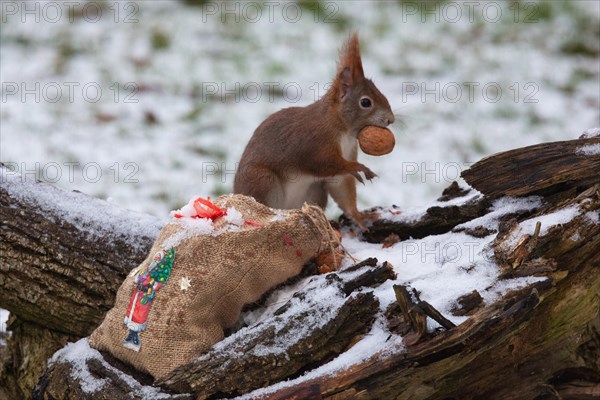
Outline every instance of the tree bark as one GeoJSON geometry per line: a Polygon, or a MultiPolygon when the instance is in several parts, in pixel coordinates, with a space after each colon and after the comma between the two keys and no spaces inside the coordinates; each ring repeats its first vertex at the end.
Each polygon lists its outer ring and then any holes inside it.
{"type": "MultiPolygon", "coordinates": [[[[27,398],[37,383],[41,372],[45,369],[45,360],[69,340],[89,335],[102,321],[106,312],[112,307],[117,289],[129,271],[143,260],[154,239],[146,234],[149,230],[158,233],[159,222],[155,220],[156,229],[143,229],[124,238],[119,232],[104,232],[102,239],[92,235],[95,226],[78,227],[47,210],[53,206],[17,194],[30,189],[32,185],[45,193],[45,199],[68,194],[45,183],[34,183],[1,175],[0,180],[0,308],[8,309],[14,318],[12,323],[13,334],[8,344],[4,358],[8,360],[0,370],[0,386],[18,388],[15,398],[27,398]]],[[[108,209],[114,206],[80,193],[69,193],[68,195],[83,202],[92,202],[108,209]]],[[[139,217],[133,213],[129,215],[124,213],[122,223],[135,227],[134,219],[139,217]]],[[[104,221],[98,220],[95,225],[101,225],[104,221]]]]}
{"type": "MultiPolygon", "coordinates": [[[[47,361],[57,349],[62,348],[69,341],[77,340],[77,338],[44,328],[30,322],[23,321],[11,314],[7,328],[13,333],[8,339],[7,349],[9,350],[4,357],[4,364],[0,366],[0,384],[8,392],[3,395],[9,397],[8,393],[12,393],[14,397],[21,399],[28,398],[32,390],[45,370],[47,361]]],[[[0,399],[3,394],[0,390],[0,399]]]]}
{"type": "Polygon", "coordinates": [[[372,243],[381,243],[391,235],[396,235],[398,240],[419,239],[427,236],[446,233],[452,230],[455,226],[485,215],[488,211],[491,204],[490,200],[481,196],[477,196],[462,205],[434,206],[427,209],[424,217],[414,221],[393,221],[382,219],[375,221],[363,235],[364,239],[372,243]]]}
{"type": "MultiPolygon", "coordinates": [[[[116,291],[129,271],[144,259],[154,239],[141,230],[137,236],[123,238],[118,232],[106,233],[101,239],[63,219],[56,223],[57,218],[35,203],[10,194],[9,182],[3,182],[0,186],[0,305],[24,321],[35,323],[41,327],[76,336],[87,336],[99,325],[107,311],[112,308],[116,291]]],[[[39,183],[43,190],[59,196],[64,192],[47,184],[39,183]]],[[[86,194],[72,194],[86,201],[86,194]]],[[[26,183],[11,182],[12,187],[26,183]]],[[[129,224],[125,218],[121,223],[129,224]]],[[[133,212],[129,218],[135,219],[133,212]]],[[[113,207],[105,203],[106,208],[113,207]]]]}
{"type": "Polygon", "coordinates": [[[569,189],[586,188],[600,182],[600,154],[586,154],[582,150],[585,146],[600,145],[600,137],[593,137],[567,141],[543,143],[499,153],[485,158],[477,162],[461,174],[467,183],[489,197],[540,195],[546,196],[557,193],[569,195],[569,189]]]}

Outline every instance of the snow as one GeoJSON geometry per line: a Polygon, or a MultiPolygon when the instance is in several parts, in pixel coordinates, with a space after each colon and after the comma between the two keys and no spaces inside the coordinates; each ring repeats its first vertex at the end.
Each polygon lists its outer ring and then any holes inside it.
{"type": "Polygon", "coordinates": [[[81,384],[81,388],[84,393],[90,394],[102,389],[106,385],[108,378],[99,379],[93,376],[87,365],[88,360],[94,359],[100,362],[105,368],[114,373],[126,383],[131,389],[132,394],[148,400],[158,400],[167,398],[171,398],[168,394],[161,392],[158,388],[150,386],[144,386],[130,376],[115,368],[106,362],[98,350],[90,348],[88,338],[84,338],[74,343],[69,343],[63,348],[55,353],[49,361],[49,366],[58,362],[65,362],[71,364],[71,376],[81,384]]]}
{"type": "Polygon", "coordinates": [[[475,228],[478,226],[490,227],[491,226],[496,226],[500,218],[505,215],[525,211],[530,211],[542,207],[542,198],[537,196],[530,196],[525,198],[503,197],[496,200],[492,206],[490,211],[480,218],[466,222],[457,226],[456,229],[465,228],[475,228]]]}
{"type": "Polygon", "coordinates": [[[592,222],[596,224],[599,224],[600,222],[600,212],[596,211],[590,211],[585,214],[585,217],[592,222]]]}
{"type": "Polygon", "coordinates": [[[582,133],[581,138],[591,138],[600,136],[600,128],[598,127],[596,128],[592,128],[588,129],[582,133]]]}
{"type": "Polygon", "coordinates": [[[2,334],[6,334],[7,333],[6,328],[7,321],[9,316],[9,312],[6,310],[0,308],[0,346],[5,346],[6,344],[4,337],[2,337],[2,334]]]}
{"type": "Polygon", "coordinates": [[[227,212],[223,219],[226,223],[218,229],[215,229],[214,222],[211,218],[195,218],[197,214],[193,204],[198,196],[194,196],[185,206],[180,209],[172,212],[170,214],[173,218],[170,223],[179,225],[182,228],[164,241],[161,246],[165,250],[175,247],[183,241],[195,236],[208,235],[217,236],[226,232],[230,232],[239,231],[246,221],[244,219],[242,214],[234,207],[227,208],[227,212]],[[175,215],[180,215],[183,217],[175,217],[175,215]]]}
{"type": "MultiPolygon", "coordinates": [[[[493,286],[499,273],[498,268],[494,262],[490,246],[495,237],[495,233],[483,238],[476,238],[461,232],[449,232],[444,234],[429,236],[422,239],[402,241],[388,248],[382,248],[381,245],[363,242],[356,238],[344,238],[343,245],[357,259],[376,257],[381,261],[388,261],[395,267],[398,277],[396,282],[389,282],[375,290],[384,308],[396,299],[390,287],[393,283],[409,285],[419,291],[422,299],[427,301],[453,322],[462,323],[467,318],[452,316],[450,312],[457,298],[474,290],[478,290],[485,300],[491,302],[510,289],[531,283],[531,280],[522,278],[511,280],[504,290],[496,290],[493,286]]],[[[540,205],[539,198],[531,197],[526,199],[505,198],[497,200],[493,205],[491,213],[461,225],[456,228],[481,226],[493,230],[497,230],[500,217],[521,210],[532,210],[540,205]]]]}
{"type": "Polygon", "coordinates": [[[448,201],[436,201],[431,204],[408,207],[403,207],[401,211],[397,206],[389,208],[385,208],[379,212],[380,218],[395,222],[403,222],[408,223],[417,221],[425,215],[427,210],[431,207],[439,207],[443,208],[447,207],[463,205],[469,201],[474,199],[482,195],[477,191],[472,189],[463,196],[452,199],[448,201]]]}
{"type": "Polygon", "coordinates": [[[86,393],[93,393],[103,388],[108,381],[108,378],[99,379],[94,377],[87,368],[87,360],[94,358],[101,360],[102,356],[98,351],[90,348],[87,337],[73,343],[69,343],[62,349],[55,353],[49,362],[49,366],[57,362],[69,362],[72,366],[72,371],[71,376],[76,379],[81,383],[81,389],[86,393]]]}
{"type": "Polygon", "coordinates": [[[193,205],[197,196],[194,196],[186,205],[181,208],[177,210],[171,211],[171,215],[173,218],[177,214],[181,215],[183,217],[193,217],[197,215],[197,213],[193,205]]]}
{"type": "Polygon", "coordinates": [[[234,225],[240,226],[244,224],[245,222],[241,213],[233,207],[231,207],[227,209],[227,214],[224,218],[227,223],[234,225]]]}
{"type": "Polygon", "coordinates": [[[318,282],[319,286],[314,291],[311,296],[311,301],[313,306],[312,311],[302,322],[301,329],[291,331],[284,328],[286,323],[292,315],[298,315],[298,309],[306,309],[306,300],[293,297],[287,304],[289,307],[285,312],[277,316],[275,320],[279,322],[275,327],[275,341],[267,347],[259,346],[253,348],[251,353],[257,356],[265,356],[271,354],[280,354],[303,338],[307,336],[310,331],[321,328],[330,320],[335,316],[343,304],[345,299],[344,295],[339,291],[337,287],[329,285],[322,285],[322,282],[318,282]],[[318,307],[319,312],[314,312],[315,307],[318,307]]]}
{"type": "Polygon", "coordinates": [[[271,222],[275,222],[283,220],[289,216],[289,212],[285,210],[277,210],[276,209],[275,214],[271,219],[271,222]]]}
{"type": "MultiPolygon", "coordinates": [[[[271,21],[264,8],[260,21],[234,20],[234,16],[208,15],[202,7],[189,7],[180,2],[136,1],[135,24],[125,21],[128,3],[108,2],[102,18],[94,23],[78,17],[71,23],[65,8],[60,22],[36,21],[34,15],[6,15],[2,25],[0,53],[3,88],[11,82],[19,87],[15,95],[2,92],[0,159],[22,171],[33,171],[37,178],[101,198],[111,197],[116,205],[162,217],[197,192],[205,196],[231,192],[237,162],[255,128],[270,114],[285,107],[306,105],[322,95],[335,70],[338,48],[351,30],[359,30],[365,71],[387,97],[398,120],[392,127],[397,143],[395,151],[385,157],[358,156],[380,177],[358,188],[359,208],[396,204],[406,208],[432,202],[468,165],[491,153],[546,141],[573,139],[587,128],[600,126],[598,55],[570,54],[561,49],[571,40],[596,47],[599,6],[591,1],[530,3],[551,9],[548,17],[531,24],[523,21],[529,10],[523,10],[517,19],[509,3],[497,2],[502,8],[502,20],[493,23],[482,17],[482,6],[475,6],[472,22],[464,6],[459,21],[449,22],[444,18],[442,1],[429,5],[434,14],[408,14],[405,2],[368,2],[357,8],[353,2],[336,2],[332,21],[325,22],[304,8],[301,20],[291,23],[282,16],[283,5],[276,6],[271,21]],[[290,89],[287,97],[268,91],[267,82],[301,88],[302,94],[296,102],[290,89]],[[82,88],[92,82],[103,88],[99,102],[86,101],[82,88]],[[56,83],[63,91],[59,102],[49,102],[43,88],[56,83]],[[264,90],[255,102],[243,88],[256,84],[264,90]],[[502,91],[499,101],[490,102],[493,90],[486,94],[482,88],[499,86],[502,91]],[[166,48],[155,46],[157,31],[167,38],[166,48]],[[39,82],[40,101],[20,89],[34,89],[39,82]],[[450,88],[460,86],[462,95],[453,103],[450,88]],[[205,88],[215,83],[219,91],[208,97],[205,88]],[[131,81],[140,89],[134,94],[125,85],[131,81]],[[147,113],[155,115],[157,123],[148,122],[147,113]],[[68,82],[75,82],[71,100],[68,82]],[[413,95],[407,88],[413,84],[418,88],[413,95]],[[115,7],[119,8],[119,21],[114,20],[115,7]]],[[[329,216],[340,215],[339,209],[330,201],[329,216]]]]}
{"type": "Polygon", "coordinates": [[[583,146],[578,147],[576,150],[576,154],[579,154],[589,156],[596,155],[600,155],[600,143],[595,143],[597,144],[591,144],[583,146]]]}
{"type": "Polygon", "coordinates": [[[560,209],[552,213],[541,216],[528,219],[519,223],[519,227],[511,232],[510,236],[505,239],[505,243],[511,247],[515,247],[522,236],[527,235],[533,235],[538,222],[541,224],[539,236],[544,236],[549,230],[551,228],[561,224],[564,224],[570,221],[580,213],[577,205],[573,205],[566,208],[560,209]]]}
{"type": "Polygon", "coordinates": [[[241,324],[249,326],[256,325],[264,321],[273,316],[275,311],[292,299],[295,293],[307,287],[309,279],[304,279],[288,287],[284,290],[278,290],[273,292],[266,300],[265,307],[243,313],[240,318],[241,324]]]}
{"type": "Polygon", "coordinates": [[[162,226],[161,221],[150,215],[125,209],[106,201],[87,196],[74,192],[66,192],[46,183],[38,183],[32,178],[0,166],[0,186],[6,190],[13,198],[29,203],[40,210],[46,212],[47,217],[56,223],[66,221],[91,236],[100,239],[119,237],[126,241],[132,246],[139,248],[145,247],[145,243],[139,243],[142,237],[156,237],[162,226]]]}
{"type": "MultiPolygon", "coordinates": [[[[311,330],[323,326],[333,318],[345,301],[345,296],[336,285],[327,284],[323,279],[308,278],[302,281],[300,288],[309,294],[310,300],[304,299],[294,296],[294,291],[286,290],[284,296],[290,296],[282,302],[269,303],[263,310],[257,310],[242,318],[249,323],[253,323],[252,327],[269,318],[275,329],[274,341],[267,346],[258,346],[251,349],[251,354],[258,356],[263,356],[271,354],[281,354],[290,346],[296,343],[311,330]],[[287,323],[293,315],[297,315],[301,313],[305,314],[304,319],[296,325],[294,330],[284,329],[287,323]],[[277,314],[273,313],[285,304],[285,311],[277,314]]],[[[224,340],[214,345],[213,351],[229,352],[238,350],[232,344],[238,336],[250,334],[249,328],[243,328],[224,340]]],[[[251,335],[260,335],[262,330],[251,330],[251,335]]]]}
{"type": "Polygon", "coordinates": [[[245,395],[239,396],[235,399],[241,400],[245,400],[268,397],[269,394],[281,389],[303,381],[335,374],[337,372],[345,370],[351,365],[372,359],[376,360],[384,356],[399,352],[404,348],[401,339],[397,337],[391,337],[388,331],[377,321],[373,326],[371,330],[365,337],[367,338],[360,341],[353,346],[348,350],[326,364],[308,372],[301,377],[295,379],[277,383],[268,387],[256,390],[245,395]],[[374,353],[374,348],[382,348],[386,350],[379,353],[374,353]]]}
{"type": "Polygon", "coordinates": [[[161,247],[165,250],[175,247],[185,240],[195,236],[213,234],[215,233],[212,219],[207,218],[182,218],[178,219],[174,219],[171,223],[179,225],[182,228],[169,237],[162,243],[161,247]]]}
{"type": "Polygon", "coordinates": [[[570,240],[575,242],[580,240],[581,236],[580,237],[579,231],[577,231],[569,238],[570,240]]]}
{"type": "Polygon", "coordinates": [[[9,316],[9,312],[7,310],[1,309],[0,310],[0,331],[4,332],[6,329],[6,324],[9,316]]]}

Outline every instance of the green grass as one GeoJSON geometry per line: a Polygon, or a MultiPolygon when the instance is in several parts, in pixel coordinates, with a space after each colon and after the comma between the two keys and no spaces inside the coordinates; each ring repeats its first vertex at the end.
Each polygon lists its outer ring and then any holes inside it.
{"type": "Polygon", "coordinates": [[[189,6],[202,6],[210,1],[211,0],[179,0],[183,3],[189,6]]]}
{"type": "Polygon", "coordinates": [[[151,33],[151,44],[153,49],[158,51],[166,49],[170,47],[171,43],[171,38],[167,33],[163,31],[158,29],[154,29],[151,33]]]}
{"type": "Polygon", "coordinates": [[[204,110],[204,106],[200,103],[199,103],[195,105],[193,109],[182,117],[182,120],[187,121],[194,121],[198,120],[201,115],[203,114],[204,110]]]}
{"type": "Polygon", "coordinates": [[[565,40],[561,46],[560,51],[567,55],[580,55],[590,57],[598,57],[600,54],[600,47],[598,43],[590,40],[586,40],[586,37],[582,37],[578,35],[577,36],[573,36],[565,40]]]}

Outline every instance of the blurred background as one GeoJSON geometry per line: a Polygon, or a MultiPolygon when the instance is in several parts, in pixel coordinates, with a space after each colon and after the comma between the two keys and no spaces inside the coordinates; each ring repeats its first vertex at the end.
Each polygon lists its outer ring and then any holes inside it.
{"type": "MultiPolygon", "coordinates": [[[[248,140],[260,122],[280,108],[310,104],[324,93],[335,72],[338,48],[352,31],[359,30],[365,71],[389,100],[398,118],[393,127],[397,144],[393,154],[379,158],[360,155],[361,160],[381,177],[359,188],[359,208],[396,204],[402,207],[432,202],[471,163],[495,152],[541,142],[576,138],[586,129],[600,126],[600,2],[595,0],[565,1],[321,1],[272,2],[254,1],[105,1],[2,1],[1,6],[0,67],[2,86],[0,109],[0,160],[15,169],[68,189],[76,189],[127,208],[168,218],[168,212],[185,204],[192,195],[213,196],[231,191],[236,164],[248,140]]],[[[331,203],[328,212],[332,218],[341,212],[331,203]]]]}

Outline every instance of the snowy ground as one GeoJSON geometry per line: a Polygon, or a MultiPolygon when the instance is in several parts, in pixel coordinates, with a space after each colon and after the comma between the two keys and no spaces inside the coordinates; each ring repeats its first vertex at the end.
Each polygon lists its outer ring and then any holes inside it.
{"type": "MultiPolygon", "coordinates": [[[[600,41],[600,2],[593,0],[561,2],[522,2],[520,9],[508,2],[492,1],[475,6],[468,2],[431,2],[389,1],[323,2],[318,10],[286,3],[270,7],[260,2],[232,2],[228,9],[222,2],[189,7],[178,1],[100,2],[74,8],[61,2],[3,2],[0,47],[2,85],[0,159],[11,166],[67,188],[110,199],[122,206],[166,218],[169,210],[181,207],[194,194],[208,195],[231,191],[236,162],[255,127],[269,114],[283,107],[307,104],[322,94],[334,71],[338,47],[351,30],[359,30],[365,68],[401,118],[393,128],[397,136],[397,149],[386,157],[360,156],[380,177],[358,191],[360,207],[379,205],[418,205],[435,198],[468,164],[497,151],[544,141],[575,138],[585,129],[600,125],[600,74],[598,61],[600,41]]],[[[330,216],[340,214],[336,206],[330,205],[330,216]]]]}

